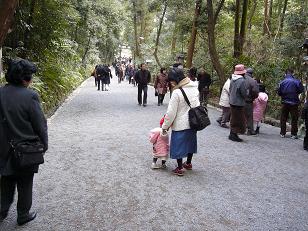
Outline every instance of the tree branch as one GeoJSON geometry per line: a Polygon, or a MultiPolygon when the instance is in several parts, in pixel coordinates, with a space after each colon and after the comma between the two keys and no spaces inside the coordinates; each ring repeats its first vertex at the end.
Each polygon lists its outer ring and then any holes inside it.
{"type": "Polygon", "coordinates": [[[217,22],[218,16],[224,4],[225,0],[221,0],[219,3],[214,16],[214,24],[218,23],[217,22]]]}

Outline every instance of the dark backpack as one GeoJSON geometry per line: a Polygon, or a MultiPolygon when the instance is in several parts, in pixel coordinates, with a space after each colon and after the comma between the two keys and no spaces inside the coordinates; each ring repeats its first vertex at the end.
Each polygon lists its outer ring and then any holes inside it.
{"type": "Polygon", "coordinates": [[[98,77],[104,77],[108,75],[108,72],[106,71],[106,67],[102,65],[99,65],[96,69],[96,73],[98,77]]]}
{"type": "Polygon", "coordinates": [[[211,124],[208,116],[208,112],[206,108],[203,106],[199,106],[192,108],[190,103],[184,90],[180,87],[180,89],[183,95],[185,100],[189,106],[190,107],[189,114],[189,122],[191,129],[197,130],[198,131],[202,130],[211,124]]]}

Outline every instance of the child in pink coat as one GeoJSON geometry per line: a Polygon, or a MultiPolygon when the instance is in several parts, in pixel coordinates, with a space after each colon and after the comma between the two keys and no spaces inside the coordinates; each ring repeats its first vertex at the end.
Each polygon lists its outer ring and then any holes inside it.
{"type": "Polygon", "coordinates": [[[164,121],[163,117],[160,122],[160,126],[159,128],[155,128],[150,131],[149,138],[150,142],[153,144],[153,162],[151,166],[152,169],[158,169],[160,168],[165,169],[166,167],[166,162],[169,152],[169,138],[168,133],[164,134],[162,134],[162,129],[161,127],[164,121]],[[162,161],[162,165],[160,167],[157,163],[158,158],[162,161]]]}
{"type": "Polygon", "coordinates": [[[262,85],[260,85],[259,88],[259,93],[258,97],[254,100],[253,105],[253,115],[254,127],[256,127],[256,133],[259,134],[260,124],[261,126],[261,121],[264,117],[264,115],[268,100],[268,96],[265,92],[265,87],[262,85]]]}

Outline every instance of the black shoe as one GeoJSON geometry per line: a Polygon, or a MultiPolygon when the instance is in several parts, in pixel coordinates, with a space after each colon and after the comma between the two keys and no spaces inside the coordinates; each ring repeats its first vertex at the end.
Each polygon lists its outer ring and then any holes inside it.
{"type": "Polygon", "coordinates": [[[1,212],[0,213],[0,222],[2,222],[5,218],[6,220],[6,218],[8,215],[8,211],[3,211],[1,212]]]}
{"type": "Polygon", "coordinates": [[[144,104],[143,103],[143,107],[146,107],[148,105],[144,104]]]}
{"type": "Polygon", "coordinates": [[[243,140],[239,138],[237,134],[233,133],[230,133],[229,138],[231,140],[237,142],[242,142],[243,140]]]}
{"type": "Polygon", "coordinates": [[[162,104],[158,103],[158,107],[159,106],[162,104]]]}
{"type": "Polygon", "coordinates": [[[17,220],[17,222],[19,226],[23,225],[35,219],[37,214],[36,212],[31,212],[26,216],[22,217],[18,217],[17,220]]]}
{"type": "Polygon", "coordinates": [[[252,130],[248,130],[247,133],[248,136],[254,136],[258,134],[256,132],[252,130]]]}

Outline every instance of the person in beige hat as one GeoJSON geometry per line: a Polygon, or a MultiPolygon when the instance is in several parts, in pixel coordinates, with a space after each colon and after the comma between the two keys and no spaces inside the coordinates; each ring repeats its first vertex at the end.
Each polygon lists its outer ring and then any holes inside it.
{"type": "Polygon", "coordinates": [[[244,76],[246,72],[245,68],[243,64],[239,64],[235,66],[235,68],[234,73],[231,80],[230,87],[230,103],[231,113],[230,128],[230,132],[229,139],[233,141],[240,142],[243,140],[238,137],[238,134],[244,134],[246,130],[246,121],[244,108],[245,104],[245,100],[247,96],[247,91],[246,89],[244,76]]]}

